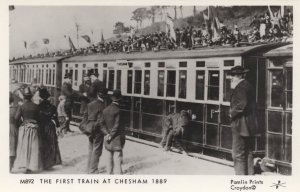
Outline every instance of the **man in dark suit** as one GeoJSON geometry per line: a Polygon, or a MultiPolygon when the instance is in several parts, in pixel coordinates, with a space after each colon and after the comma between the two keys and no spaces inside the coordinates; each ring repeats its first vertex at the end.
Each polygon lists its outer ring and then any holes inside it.
{"type": "Polygon", "coordinates": [[[83,79],[84,81],[79,87],[79,96],[81,103],[80,109],[80,113],[82,116],[87,109],[87,104],[89,103],[89,99],[88,96],[89,90],[91,86],[91,84],[90,77],[86,75],[83,79]]]}
{"type": "Polygon", "coordinates": [[[73,97],[72,80],[72,74],[70,73],[66,73],[64,78],[64,82],[62,86],[62,94],[66,97],[65,106],[64,104],[65,111],[68,117],[68,120],[66,121],[66,125],[64,130],[62,130],[64,133],[65,134],[68,132],[74,132],[70,130],[70,123],[72,116],[72,111],[74,99],[73,97]]]}
{"type": "Polygon", "coordinates": [[[101,127],[103,132],[106,136],[105,137],[105,147],[109,154],[109,156],[107,168],[108,173],[111,174],[115,173],[116,174],[122,174],[122,170],[121,163],[122,165],[123,152],[122,152],[125,142],[125,130],[124,126],[120,123],[120,111],[119,107],[120,101],[122,97],[121,92],[120,90],[114,90],[114,91],[111,98],[112,102],[109,106],[104,109],[103,114],[101,121],[101,127]]]}
{"type": "Polygon", "coordinates": [[[233,137],[232,146],[232,155],[234,162],[235,175],[254,175],[253,158],[253,153],[255,141],[254,138],[256,135],[258,127],[256,113],[255,93],[254,89],[248,81],[244,79],[244,75],[249,71],[240,66],[237,66],[232,68],[230,72],[232,77],[231,88],[233,89],[230,100],[230,111],[232,130],[233,137]]]}
{"type": "Polygon", "coordinates": [[[85,134],[88,136],[89,140],[89,149],[88,160],[87,171],[89,174],[93,174],[98,173],[98,169],[99,159],[102,153],[104,135],[101,131],[100,125],[100,121],[102,117],[104,108],[105,108],[105,105],[102,92],[103,92],[103,89],[99,90],[99,94],[98,95],[96,91],[90,93],[92,99],[90,103],[88,103],[87,108],[83,116],[83,119],[80,125],[81,126],[85,126],[90,132],[85,134]]]}

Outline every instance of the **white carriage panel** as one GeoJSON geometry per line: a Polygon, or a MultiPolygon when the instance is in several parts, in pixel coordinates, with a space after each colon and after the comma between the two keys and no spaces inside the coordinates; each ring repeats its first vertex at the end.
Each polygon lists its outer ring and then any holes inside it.
{"type": "Polygon", "coordinates": [[[187,63],[187,81],[186,79],[187,83],[186,89],[187,87],[186,94],[186,99],[187,101],[191,101],[195,100],[196,83],[196,71],[195,73],[196,60],[188,60],[187,63]]]}

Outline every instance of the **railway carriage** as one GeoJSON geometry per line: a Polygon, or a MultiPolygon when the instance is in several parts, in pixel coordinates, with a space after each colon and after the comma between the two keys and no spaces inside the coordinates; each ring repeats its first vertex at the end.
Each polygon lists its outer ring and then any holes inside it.
{"type": "Polygon", "coordinates": [[[61,72],[62,66],[61,62],[64,57],[47,57],[43,58],[23,59],[22,60],[12,61],[10,64],[10,72],[11,78],[17,81],[18,83],[30,85],[33,84],[42,85],[46,87],[51,95],[50,99],[54,104],[58,104],[58,97],[60,94],[62,81],[61,72]]]}
{"type": "MultiPolygon", "coordinates": [[[[239,47],[216,47],[193,50],[183,50],[137,53],[119,53],[87,55],[68,57],[51,57],[19,60],[10,62],[10,78],[21,83],[31,84],[35,78],[37,83],[47,86],[53,97],[53,101],[57,104],[57,99],[60,94],[62,83],[62,79],[66,73],[72,73],[73,88],[76,92],[83,81],[83,77],[88,70],[98,71],[100,80],[105,84],[111,94],[114,89],[120,89],[124,97],[121,105],[122,123],[126,128],[127,134],[142,139],[157,142],[161,140],[162,123],[165,115],[185,109],[194,117],[184,134],[183,143],[188,151],[216,157],[231,160],[232,135],[229,114],[229,102],[231,90],[230,86],[231,78],[228,72],[234,66],[242,66],[250,70],[245,77],[255,88],[260,135],[256,137],[255,151],[256,156],[265,157],[265,161],[270,165],[278,168],[279,173],[290,174],[291,170],[292,112],[292,44],[284,43],[272,43],[239,47]]],[[[73,120],[78,121],[82,120],[79,113],[80,101],[76,100],[73,110],[73,120]]]]}
{"type": "Polygon", "coordinates": [[[292,99],[293,91],[293,45],[291,44],[267,52],[264,56],[267,57],[267,94],[266,117],[266,157],[265,159],[268,164],[278,169],[279,172],[285,174],[291,174],[292,152],[292,119],[293,97],[292,99]]]}
{"type": "MultiPolygon", "coordinates": [[[[162,124],[163,118],[170,113],[186,110],[196,118],[192,120],[188,129],[185,133],[183,141],[188,150],[225,159],[231,159],[231,130],[229,114],[230,82],[229,70],[234,66],[241,65],[250,70],[246,77],[255,88],[261,136],[256,138],[255,153],[260,156],[264,156],[265,148],[265,126],[266,68],[266,60],[263,54],[270,50],[283,45],[282,43],[275,43],[240,47],[219,47],[194,50],[184,50],[138,53],[119,53],[104,55],[95,55],[77,56],[65,59],[63,63],[63,73],[74,71],[73,80],[73,86],[77,89],[82,82],[82,78],[87,69],[99,70],[99,79],[103,81],[110,93],[114,89],[121,89],[123,96],[122,111],[123,123],[126,127],[127,133],[138,138],[159,142],[161,138],[162,124]]],[[[74,113],[78,119],[79,103],[75,108],[74,113]]]]}

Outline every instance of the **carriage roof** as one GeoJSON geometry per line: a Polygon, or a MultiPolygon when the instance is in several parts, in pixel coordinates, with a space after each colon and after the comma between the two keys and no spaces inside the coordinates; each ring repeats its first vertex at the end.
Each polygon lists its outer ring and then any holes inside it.
{"type": "Polygon", "coordinates": [[[247,46],[235,47],[217,47],[205,48],[193,50],[181,50],[153,52],[137,52],[128,54],[124,53],[100,54],[88,55],[76,56],[65,59],[64,62],[91,62],[104,61],[127,60],[153,60],[176,59],[183,59],[200,58],[223,57],[241,56],[248,55],[252,53],[257,53],[261,54],[275,47],[286,45],[286,43],[272,43],[270,44],[263,44],[247,46]]]}
{"type": "Polygon", "coordinates": [[[10,65],[22,64],[31,63],[42,63],[53,62],[57,62],[65,58],[66,57],[61,56],[58,56],[54,57],[48,57],[38,58],[22,59],[10,62],[10,65]]]}
{"type": "Polygon", "coordinates": [[[285,56],[288,57],[293,55],[293,44],[288,44],[290,45],[283,46],[272,50],[264,54],[265,57],[281,57],[285,56]]]}

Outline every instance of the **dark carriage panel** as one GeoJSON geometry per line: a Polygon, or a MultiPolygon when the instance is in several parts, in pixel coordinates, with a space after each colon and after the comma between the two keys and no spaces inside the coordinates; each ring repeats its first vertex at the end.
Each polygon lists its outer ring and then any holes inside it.
{"type": "Polygon", "coordinates": [[[144,113],[148,113],[152,114],[161,115],[163,114],[163,100],[157,99],[142,98],[142,112],[144,113]]]}
{"type": "Polygon", "coordinates": [[[194,142],[196,143],[203,144],[203,123],[200,123],[195,121],[191,121],[189,124],[189,125],[185,130],[183,135],[183,139],[190,142],[194,142]]]}
{"type": "Polygon", "coordinates": [[[228,126],[221,126],[221,133],[220,138],[221,136],[220,140],[221,144],[220,146],[223,148],[231,150],[232,148],[232,128],[228,126]]]}
{"type": "Polygon", "coordinates": [[[204,118],[204,104],[200,104],[187,102],[181,102],[177,101],[176,104],[176,111],[179,112],[182,110],[186,110],[190,112],[190,114],[196,115],[195,116],[194,122],[195,121],[199,121],[203,122],[204,118]]]}
{"type": "Polygon", "coordinates": [[[129,129],[130,127],[130,111],[124,110],[120,110],[120,124],[124,127],[126,128],[124,129],[129,129]]]}
{"type": "Polygon", "coordinates": [[[272,159],[279,160],[283,160],[284,158],[283,150],[283,146],[282,135],[278,134],[276,134],[268,133],[267,138],[268,136],[268,150],[267,148],[268,153],[268,157],[272,159]]]}
{"type": "Polygon", "coordinates": [[[219,126],[215,124],[206,124],[206,144],[211,146],[218,147],[219,147],[219,126]]]}
{"type": "Polygon", "coordinates": [[[282,123],[283,121],[282,116],[282,112],[272,111],[268,111],[268,131],[279,133],[282,133],[282,123]]]}
{"type": "Polygon", "coordinates": [[[153,133],[161,135],[162,131],[162,128],[163,116],[157,115],[146,114],[142,114],[142,131],[153,133]]]}
{"type": "Polygon", "coordinates": [[[292,136],[286,136],[285,139],[285,151],[284,160],[290,163],[292,162],[292,136]]]}

